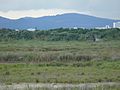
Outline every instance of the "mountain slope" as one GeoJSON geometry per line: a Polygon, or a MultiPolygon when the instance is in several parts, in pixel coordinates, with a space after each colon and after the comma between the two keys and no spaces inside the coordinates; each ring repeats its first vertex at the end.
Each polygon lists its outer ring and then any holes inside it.
{"type": "Polygon", "coordinates": [[[74,27],[82,27],[89,28],[102,27],[106,25],[108,25],[112,27],[113,22],[117,22],[118,20],[107,19],[103,18],[95,17],[87,15],[80,14],[74,13],[67,13],[69,14],[65,14],[53,16],[48,16],[36,18],[28,17],[18,19],[14,20],[1,17],[0,18],[0,28],[4,28],[17,29],[23,29],[34,28],[36,27],[38,29],[50,29],[63,27],[67,28],[74,27]]]}

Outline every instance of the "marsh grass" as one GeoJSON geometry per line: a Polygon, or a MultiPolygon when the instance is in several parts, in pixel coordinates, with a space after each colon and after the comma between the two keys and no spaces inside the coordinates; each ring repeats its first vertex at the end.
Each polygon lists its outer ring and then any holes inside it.
{"type": "Polygon", "coordinates": [[[119,41],[115,41],[99,42],[89,42],[71,41],[67,42],[63,41],[58,41],[54,42],[50,41],[43,41],[27,40],[29,41],[22,40],[24,41],[20,40],[18,41],[4,42],[0,42],[0,62],[13,62],[11,63],[18,62],[26,62],[38,63],[45,62],[56,61],[67,62],[82,61],[99,60],[119,60],[120,58],[120,43],[119,41]]]}
{"type": "Polygon", "coordinates": [[[23,40],[17,40],[19,41],[4,42],[4,41],[0,42],[0,82],[8,84],[15,83],[25,82],[44,83],[77,83],[106,82],[120,82],[120,41],[92,42],[69,41],[68,42],[62,41],[55,41],[57,42],[49,41],[28,40],[27,41],[23,40]]]}

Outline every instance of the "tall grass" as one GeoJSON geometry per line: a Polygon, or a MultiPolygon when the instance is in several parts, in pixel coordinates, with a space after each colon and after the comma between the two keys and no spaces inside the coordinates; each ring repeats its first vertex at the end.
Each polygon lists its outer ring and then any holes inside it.
{"type": "Polygon", "coordinates": [[[82,61],[99,60],[119,60],[120,58],[120,42],[118,41],[100,42],[82,42],[72,41],[68,42],[60,41],[56,42],[48,41],[38,41],[32,40],[30,41],[18,41],[4,42],[0,42],[0,62],[32,62],[36,63],[41,62],[60,61],[64,62],[77,61],[82,61]]]}
{"type": "Polygon", "coordinates": [[[0,52],[0,62],[3,63],[7,62],[11,63],[9,62],[14,63],[25,63],[29,62],[34,63],[49,62],[54,62],[52,61],[58,62],[56,61],[61,62],[74,62],[85,61],[100,60],[119,60],[120,58],[119,54],[118,56],[116,55],[112,56],[102,55],[97,54],[99,55],[91,54],[92,53],[88,54],[81,54],[81,52],[67,52],[59,51],[55,52],[57,51],[42,52],[27,52],[29,51],[25,52],[2,52],[4,51],[0,52]]]}

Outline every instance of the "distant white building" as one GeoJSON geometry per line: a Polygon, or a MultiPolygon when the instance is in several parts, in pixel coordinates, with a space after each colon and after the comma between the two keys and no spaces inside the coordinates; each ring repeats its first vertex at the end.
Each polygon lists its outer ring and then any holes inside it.
{"type": "Polygon", "coordinates": [[[108,25],[104,26],[106,27],[106,29],[112,28],[108,25]]]}
{"type": "Polygon", "coordinates": [[[120,22],[114,22],[113,24],[113,28],[120,28],[120,22]]]}
{"type": "Polygon", "coordinates": [[[15,29],[15,31],[19,31],[19,29],[15,29]]]}
{"type": "Polygon", "coordinates": [[[30,28],[26,30],[30,31],[35,31],[37,29],[33,28],[30,28]]]}
{"type": "Polygon", "coordinates": [[[78,29],[78,27],[73,27],[73,29],[78,29]]]}
{"type": "Polygon", "coordinates": [[[95,29],[107,29],[112,28],[108,25],[104,26],[106,27],[95,27],[95,29]]]}

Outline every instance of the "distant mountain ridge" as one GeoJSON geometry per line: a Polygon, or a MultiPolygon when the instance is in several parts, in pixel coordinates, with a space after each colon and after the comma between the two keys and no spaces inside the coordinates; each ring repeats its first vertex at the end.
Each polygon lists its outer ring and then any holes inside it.
{"type": "Polygon", "coordinates": [[[109,25],[111,28],[113,24],[113,22],[117,22],[120,21],[120,20],[115,20],[103,18],[96,17],[82,14],[74,13],[68,13],[66,14],[59,15],[53,16],[47,16],[35,18],[30,17],[26,17],[18,19],[10,19],[2,17],[0,17],[0,28],[4,28],[17,29],[25,29],[32,28],[43,29],[47,29],[62,28],[60,27],[66,28],[79,27],[79,28],[81,27],[88,28],[103,27],[107,25],[109,25]]]}

